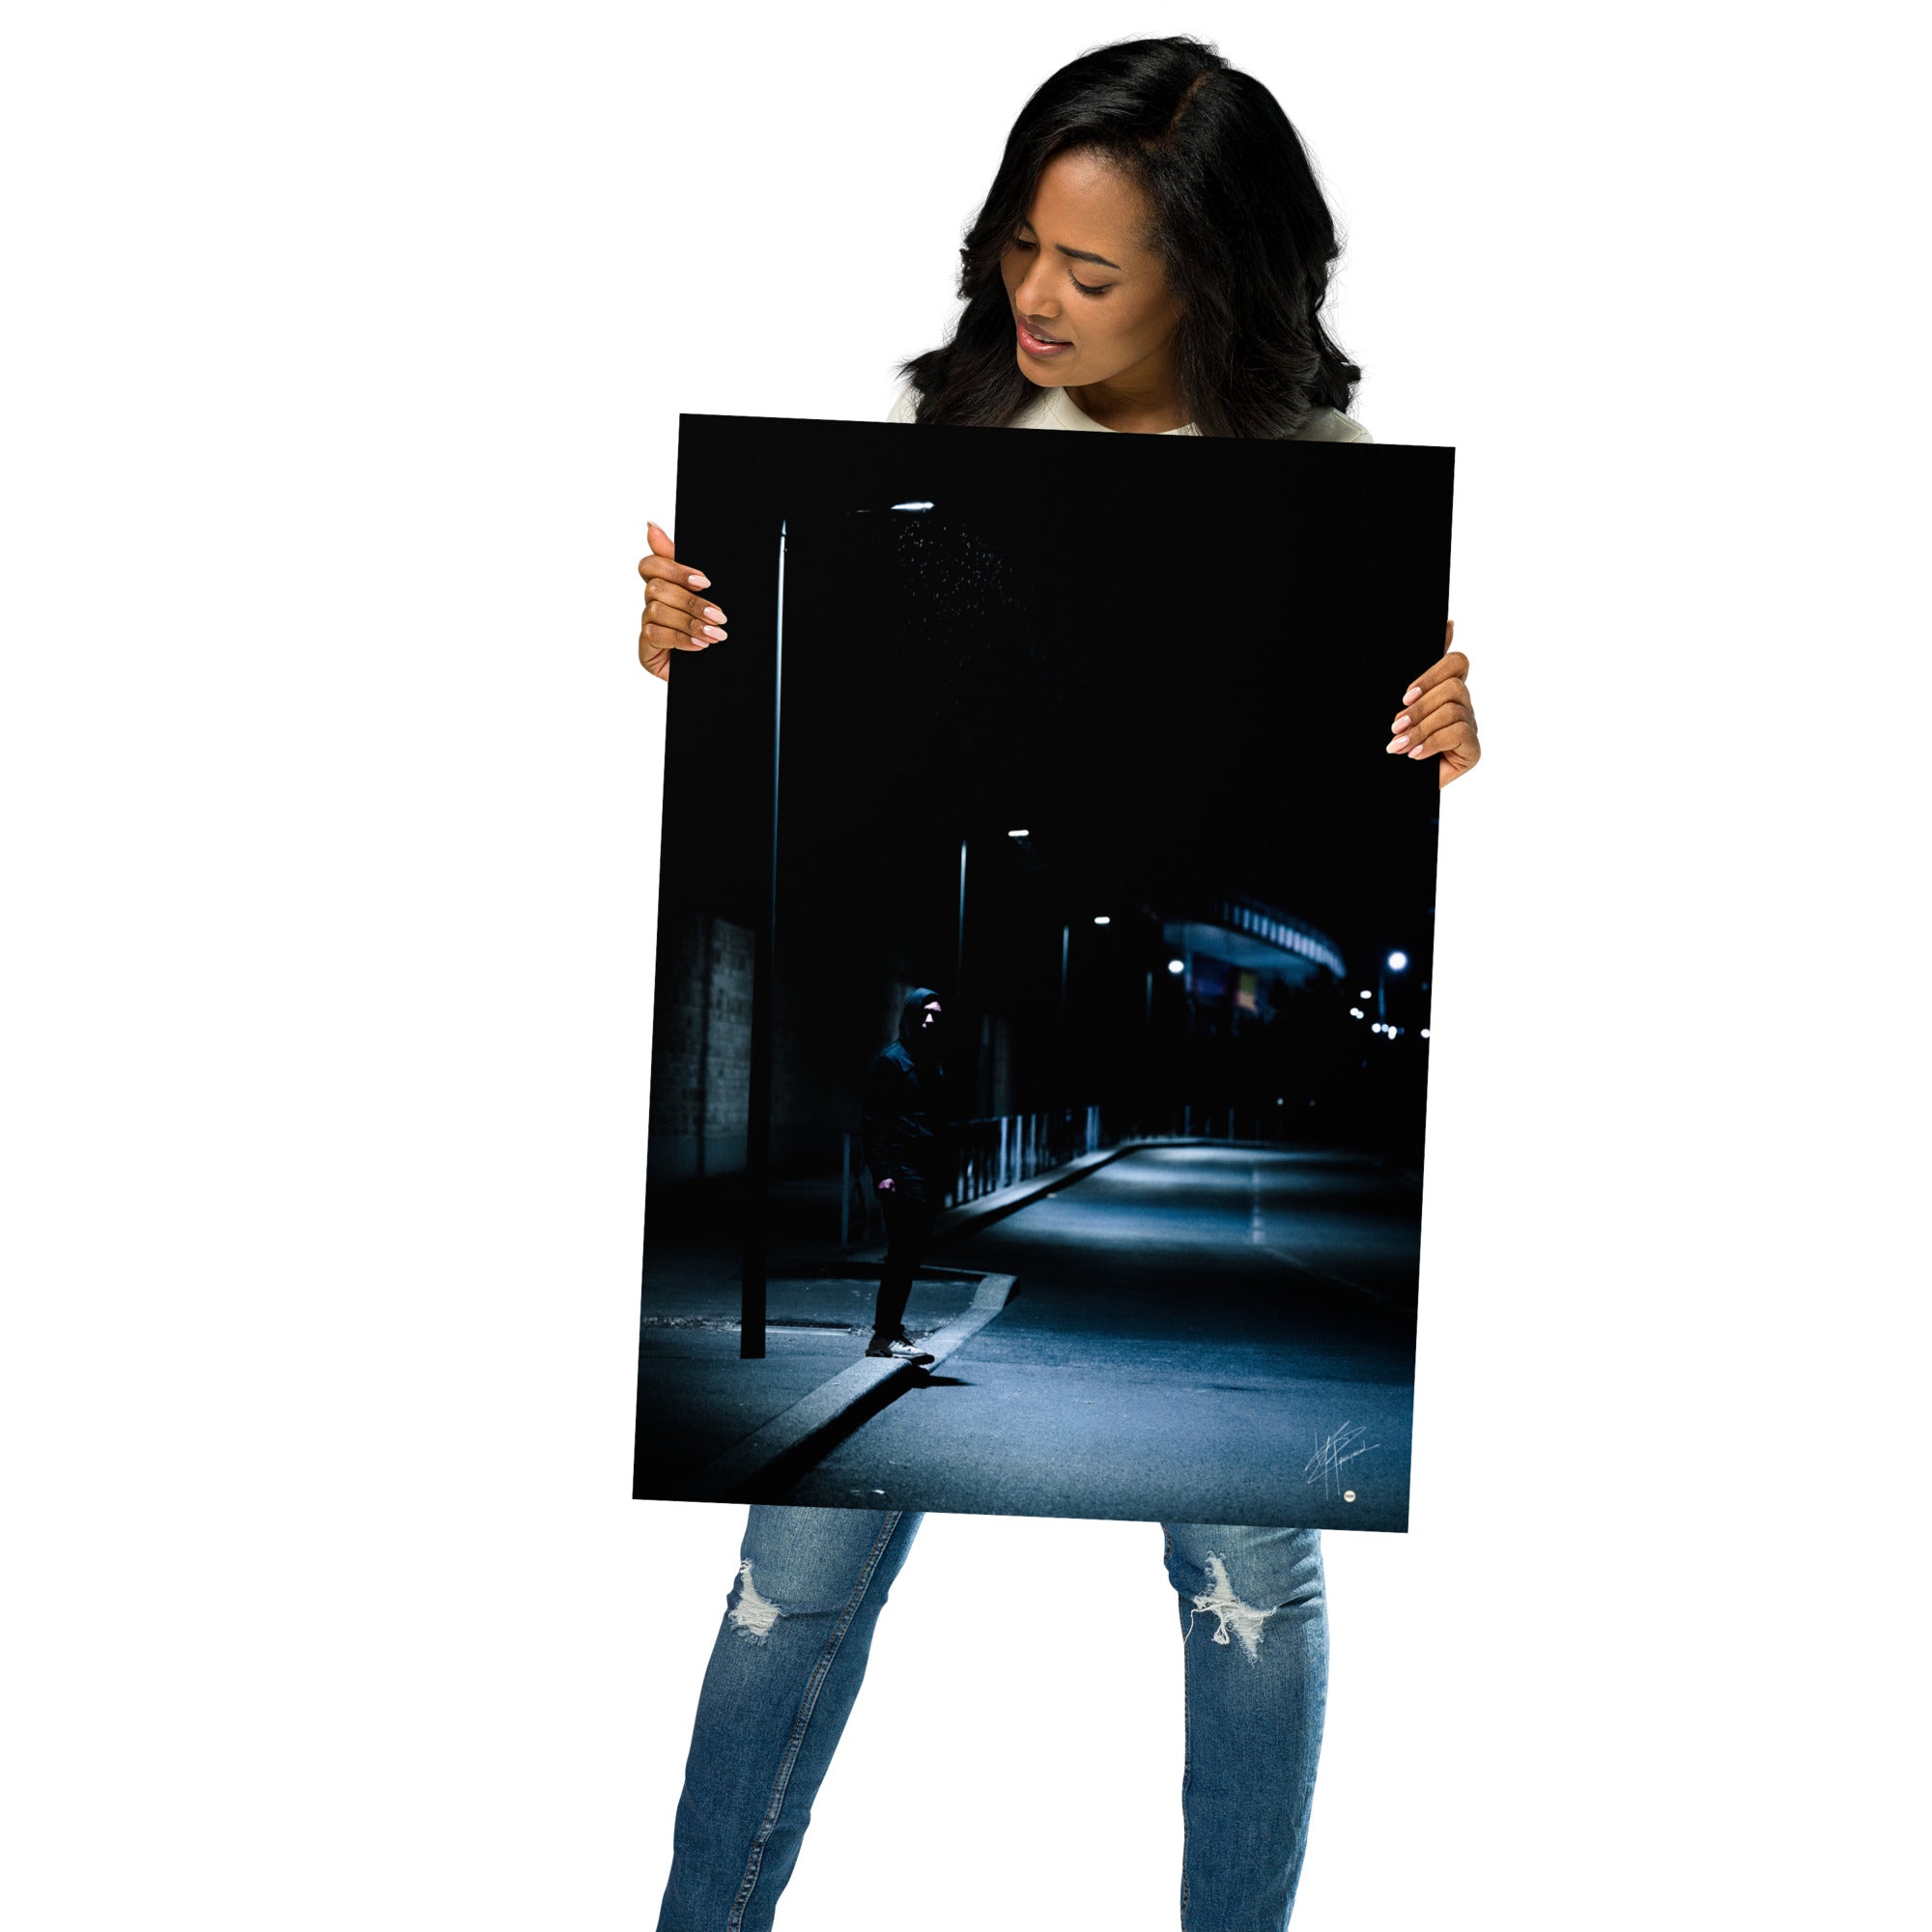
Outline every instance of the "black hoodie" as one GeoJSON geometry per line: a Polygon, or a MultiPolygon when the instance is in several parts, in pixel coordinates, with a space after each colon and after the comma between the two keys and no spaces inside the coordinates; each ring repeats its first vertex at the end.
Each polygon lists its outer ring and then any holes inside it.
{"type": "Polygon", "coordinates": [[[941,996],[929,987],[916,987],[903,1004],[896,1038],[874,1056],[867,1068],[863,1090],[863,1140],[865,1156],[875,1182],[890,1177],[899,1197],[939,1207],[953,1181],[957,1155],[956,1126],[938,1043],[922,1025],[924,1006],[941,996]]]}

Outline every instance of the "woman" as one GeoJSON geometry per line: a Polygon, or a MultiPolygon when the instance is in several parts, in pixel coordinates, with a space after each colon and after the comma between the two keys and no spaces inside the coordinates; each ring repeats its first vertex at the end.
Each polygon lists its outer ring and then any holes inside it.
{"type": "MultiPolygon", "coordinates": [[[[961,312],[948,343],[907,363],[895,421],[1366,442],[1368,432],[1345,412],[1360,374],[1326,336],[1320,315],[1338,242],[1297,135],[1268,91],[1194,40],[1130,41],[1087,54],[1052,76],[1022,109],[988,196],[962,247],[961,312]]],[[[771,1923],[821,1779],[857,1693],[875,1620],[920,1521],[914,1513],[757,1507],[752,1511],[738,1575],[700,1698],[659,1932],[753,1932],[771,1923]]],[[[1182,1620],[1187,1716],[1181,1914],[1191,1932],[1280,1932],[1293,1909],[1319,1754],[1326,1683],[1326,1623],[1318,1531],[1168,1523],[1164,1553],[1182,1620]]],[[[1400,694],[1386,754],[1436,758],[1443,785],[1473,767],[1480,753],[1461,654],[1448,653],[1400,694]]],[[[670,537],[652,525],[639,661],[668,677],[672,653],[726,640],[725,616],[702,573],[676,560],[670,537]]]]}

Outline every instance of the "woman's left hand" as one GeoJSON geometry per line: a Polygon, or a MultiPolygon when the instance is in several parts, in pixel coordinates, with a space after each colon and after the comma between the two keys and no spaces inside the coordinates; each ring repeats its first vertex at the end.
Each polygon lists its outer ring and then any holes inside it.
{"type": "Polygon", "coordinates": [[[1466,683],[1468,661],[1464,654],[1446,648],[1453,643],[1454,620],[1445,627],[1445,655],[1415,679],[1404,696],[1403,708],[1392,724],[1393,735],[1384,752],[1418,758],[1439,755],[1438,781],[1443,787],[1474,767],[1482,753],[1466,683]]]}

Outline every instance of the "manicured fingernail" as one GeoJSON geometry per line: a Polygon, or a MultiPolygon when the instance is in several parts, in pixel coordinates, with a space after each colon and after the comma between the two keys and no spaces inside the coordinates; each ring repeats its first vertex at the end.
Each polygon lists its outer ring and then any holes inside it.
{"type": "Polygon", "coordinates": [[[1410,717],[1406,713],[1393,721],[1391,727],[1392,731],[1401,731],[1411,723],[1410,717]]]}
{"type": "Polygon", "coordinates": [[[1416,758],[1425,754],[1423,746],[1418,745],[1406,754],[1411,758],[1416,758]]]}
{"type": "Polygon", "coordinates": [[[1385,752],[1392,753],[1400,751],[1408,743],[1406,735],[1393,737],[1385,748],[1385,752]]]}
{"type": "Polygon", "coordinates": [[[695,572],[689,572],[687,580],[691,588],[700,589],[709,587],[711,581],[700,573],[695,572]]]}
{"type": "Polygon", "coordinates": [[[709,639],[716,640],[724,640],[727,633],[723,629],[714,625],[706,625],[703,635],[709,639]]]}
{"type": "Polygon", "coordinates": [[[1411,703],[1420,694],[1420,686],[1411,686],[1404,695],[1403,702],[1406,704],[1411,703]]]}
{"type": "Polygon", "coordinates": [[[647,529],[663,534],[662,527],[653,522],[647,522],[647,529]]]}
{"type": "Polygon", "coordinates": [[[724,613],[719,609],[709,606],[705,606],[702,614],[707,618],[722,623],[724,619],[724,613]]]}

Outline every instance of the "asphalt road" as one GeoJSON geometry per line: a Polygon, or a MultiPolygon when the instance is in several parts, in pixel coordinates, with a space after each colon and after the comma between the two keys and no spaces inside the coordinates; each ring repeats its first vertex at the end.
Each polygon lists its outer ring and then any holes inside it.
{"type": "Polygon", "coordinates": [[[1398,1529],[1406,1526],[1420,1192],[1360,1155],[1195,1145],[1136,1150],[932,1256],[946,1265],[1008,1271],[1019,1278],[1014,1302],[964,1348],[768,1501],[953,1511],[1398,1529]]]}

